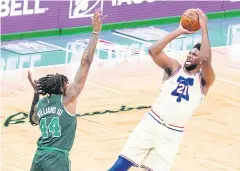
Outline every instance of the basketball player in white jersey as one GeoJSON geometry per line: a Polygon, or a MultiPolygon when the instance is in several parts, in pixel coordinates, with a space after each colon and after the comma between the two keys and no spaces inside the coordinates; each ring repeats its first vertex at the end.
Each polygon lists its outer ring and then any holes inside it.
{"type": "Polygon", "coordinates": [[[167,44],[182,34],[193,34],[180,26],[180,27],[166,36],[165,38],[152,45],[149,49],[149,53],[155,63],[165,71],[165,72],[160,94],[149,112],[148,111],[136,127],[128,140],[115,163],[108,171],[126,171],[133,166],[144,168],[145,170],[152,171],[170,171],[180,143],[181,137],[183,136],[184,126],[191,117],[194,110],[198,107],[204,96],[206,96],[211,85],[213,84],[215,77],[211,63],[211,49],[208,36],[207,21],[207,17],[200,9],[196,9],[199,16],[199,22],[201,27],[202,37],[202,42],[194,46],[187,56],[186,62],[182,65],[174,59],[167,56],[163,51],[167,44]]]}

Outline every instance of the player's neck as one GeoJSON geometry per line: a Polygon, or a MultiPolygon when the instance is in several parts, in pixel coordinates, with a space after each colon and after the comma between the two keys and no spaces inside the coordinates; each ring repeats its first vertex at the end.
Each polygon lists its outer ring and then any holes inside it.
{"type": "Polygon", "coordinates": [[[193,75],[199,72],[199,68],[196,68],[192,70],[187,70],[184,66],[184,71],[188,74],[193,75]]]}

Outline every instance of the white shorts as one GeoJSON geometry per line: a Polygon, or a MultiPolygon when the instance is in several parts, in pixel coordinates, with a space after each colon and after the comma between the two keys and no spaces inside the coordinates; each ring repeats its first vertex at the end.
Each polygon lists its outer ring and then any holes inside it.
{"type": "Polygon", "coordinates": [[[150,112],[146,113],[142,119],[135,128],[121,152],[119,155],[132,162],[135,166],[143,168],[150,171],[170,171],[172,165],[176,156],[182,135],[183,135],[183,128],[174,128],[174,126],[163,125],[162,121],[157,115],[150,111],[150,112]]]}

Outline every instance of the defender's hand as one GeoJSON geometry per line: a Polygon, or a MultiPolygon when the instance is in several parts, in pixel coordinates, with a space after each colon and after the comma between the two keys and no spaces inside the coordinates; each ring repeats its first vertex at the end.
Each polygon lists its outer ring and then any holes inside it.
{"type": "Polygon", "coordinates": [[[101,9],[97,9],[95,12],[93,17],[92,18],[93,31],[98,33],[101,31],[102,25],[102,21],[107,17],[105,16],[101,19],[102,12],[99,10],[101,9]]]}
{"type": "Polygon", "coordinates": [[[37,88],[36,83],[37,83],[35,79],[34,81],[32,77],[32,73],[29,69],[28,71],[28,79],[34,90],[37,91],[37,88]]]}

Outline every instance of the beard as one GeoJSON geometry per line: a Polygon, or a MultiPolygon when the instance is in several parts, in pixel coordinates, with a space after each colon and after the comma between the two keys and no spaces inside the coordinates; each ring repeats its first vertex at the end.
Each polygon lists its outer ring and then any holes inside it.
{"type": "Polygon", "coordinates": [[[188,72],[189,71],[193,70],[197,68],[197,64],[192,64],[188,66],[185,66],[185,68],[188,72]]]}

